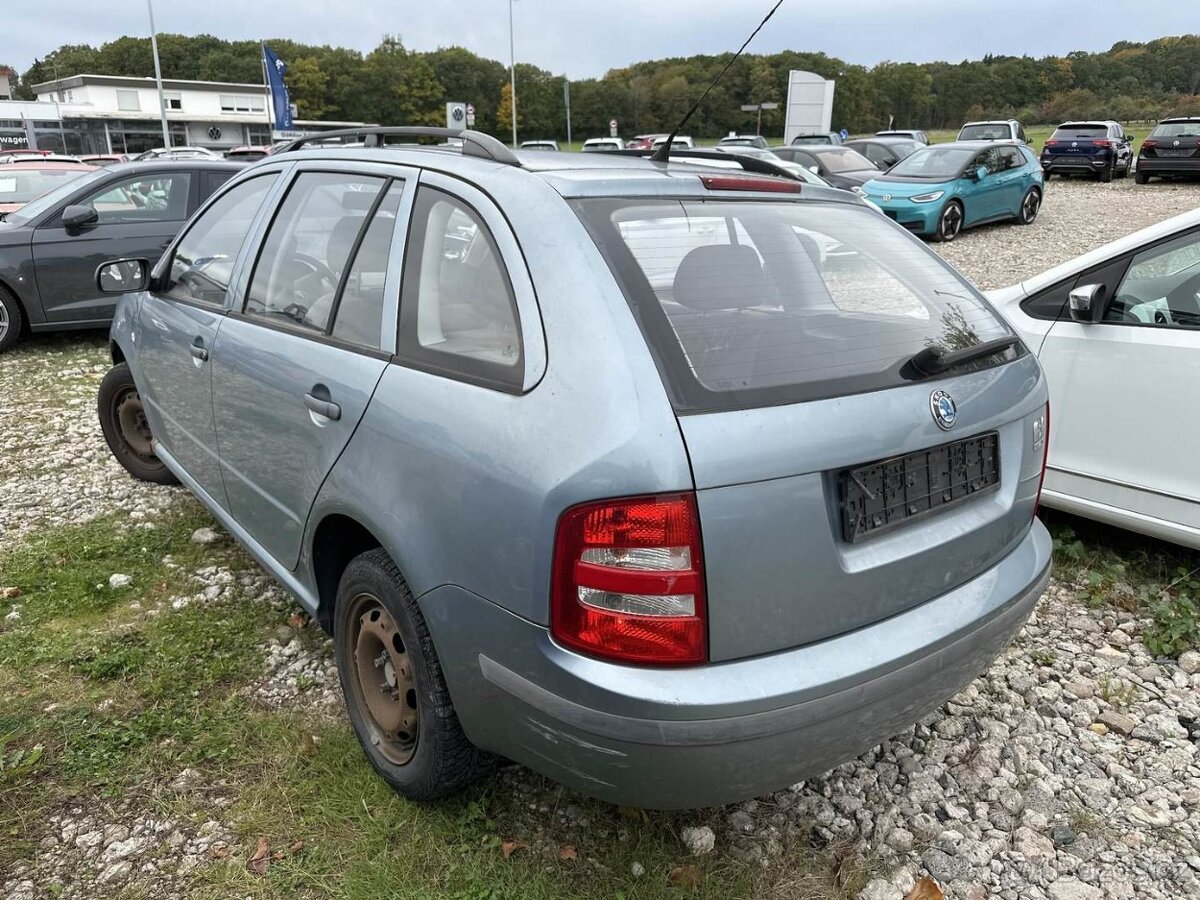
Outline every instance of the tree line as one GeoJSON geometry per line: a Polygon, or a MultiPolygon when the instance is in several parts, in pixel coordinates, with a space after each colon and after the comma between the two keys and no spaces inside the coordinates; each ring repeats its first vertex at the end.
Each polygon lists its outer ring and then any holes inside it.
{"type": "MultiPolygon", "coordinates": [[[[715,137],[732,130],[754,130],[757,114],[740,110],[741,105],[785,101],[788,70],[803,69],[836,80],[832,125],[854,132],[872,131],[893,122],[896,127],[952,128],[969,119],[1014,116],[1031,125],[1075,118],[1112,118],[1127,122],[1200,112],[1200,35],[1185,35],[1142,43],[1120,42],[1107,51],[1042,57],[991,56],[958,62],[851,64],[817,51],[743,55],[709,96],[687,128],[695,136],[715,137]]],[[[444,125],[446,101],[468,101],[476,107],[476,128],[504,136],[511,128],[507,66],[457,46],[424,52],[407,49],[397,36],[387,36],[370,53],[272,38],[267,42],[288,65],[286,82],[301,119],[361,121],[383,124],[444,125]]],[[[622,135],[669,131],[730,57],[726,54],[645,61],[570,83],[572,126],[577,139],[608,134],[608,120],[617,118],[622,135]]],[[[163,33],[158,40],[164,78],[262,83],[259,43],[163,33]]],[[[98,46],[64,45],[35,61],[21,76],[17,95],[32,100],[34,84],[82,73],[149,77],[154,72],[149,38],[126,37],[98,46]]],[[[516,64],[518,128],[524,138],[563,138],[566,133],[564,77],[526,63],[516,64]]],[[[777,135],[783,131],[783,108],[763,113],[763,132],[777,135]]]]}

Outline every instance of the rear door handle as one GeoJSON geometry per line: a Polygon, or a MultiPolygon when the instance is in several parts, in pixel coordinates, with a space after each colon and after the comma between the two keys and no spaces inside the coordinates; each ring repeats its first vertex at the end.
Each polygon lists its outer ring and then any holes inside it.
{"type": "Polygon", "coordinates": [[[209,352],[204,348],[201,338],[196,338],[195,342],[191,345],[189,349],[192,356],[203,363],[209,359],[209,352]]]}
{"type": "Polygon", "coordinates": [[[339,405],[328,400],[315,396],[312,392],[304,394],[305,405],[312,412],[334,421],[340,420],[341,415],[341,410],[339,405]]]}

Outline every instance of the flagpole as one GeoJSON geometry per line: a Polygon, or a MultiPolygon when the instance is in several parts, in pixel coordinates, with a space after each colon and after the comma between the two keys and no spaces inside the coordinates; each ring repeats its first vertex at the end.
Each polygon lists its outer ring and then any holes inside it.
{"type": "Polygon", "coordinates": [[[265,42],[260,41],[260,59],[262,66],[262,70],[266,92],[266,111],[268,126],[268,136],[267,145],[270,146],[273,142],[273,133],[274,129],[273,120],[273,99],[267,67],[265,46],[265,42]]]}
{"type": "Polygon", "coordinates": [[[152,51],[162,130],[164,149],[169,149],[171,145],[168,121],[163,90],[160,64],[153,10],[152,0],[147,0],[152,46],[152,51]]]}
{"type": "Polygon", "coordinates": [[[515,72],[515,43],[513,21],[513,0],[509,0],[510,49],[510,107],[512,126],[512,143],[514,150],[517,146],[518,137],[517,116],[517,102],[515,72]]]}

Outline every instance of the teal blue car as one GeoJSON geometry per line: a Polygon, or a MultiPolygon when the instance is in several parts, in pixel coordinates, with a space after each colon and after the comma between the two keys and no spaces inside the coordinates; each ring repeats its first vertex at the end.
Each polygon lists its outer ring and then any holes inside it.
{"type": "Polygon", "coordinates": [[[1044,193],[1044,177],[1038,157],[1026,146],[1015,143],[971,141],[940,144],[926,147],[907,157],[885,173],[865,183],[862,190],[866,198],[875,204],[890,218],[909,230],[937,241],[952,241],[966,228],[999,220],[1014,219],[1022,225],[1032,224],[1037,218],[1044,193]]]}

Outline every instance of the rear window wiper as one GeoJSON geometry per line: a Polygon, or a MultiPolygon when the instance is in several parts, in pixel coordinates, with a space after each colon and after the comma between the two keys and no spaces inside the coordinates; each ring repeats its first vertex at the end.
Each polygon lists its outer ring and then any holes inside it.
{"type": "Polygon", "coordinates": [[[907,362],[920,376],[931,376],[936,375],[966,363],[1000,353],[1019,343],[1016,335],[1010,335],[957,350],[948,351],[944,348],[936,346],[926,347],[911,357],[907,362]]]}

